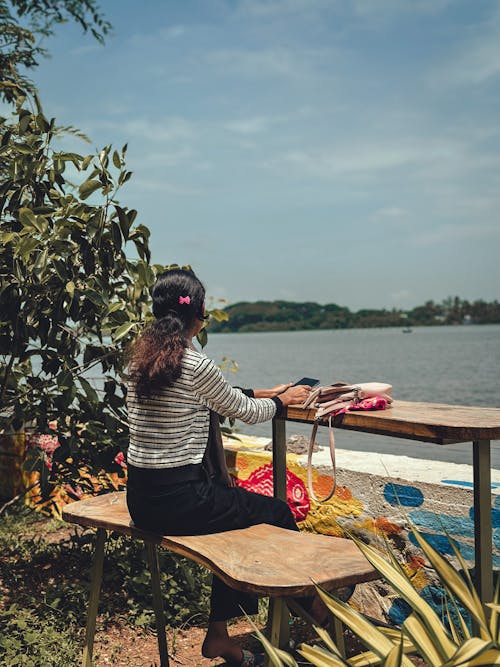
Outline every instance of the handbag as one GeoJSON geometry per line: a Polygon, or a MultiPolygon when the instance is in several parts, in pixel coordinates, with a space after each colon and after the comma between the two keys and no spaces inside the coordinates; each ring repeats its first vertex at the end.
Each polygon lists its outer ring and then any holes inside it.
{"type": "Polygon", "coordinates": [[[309,494],[316,503],[325,503],[332,498],[337,487],[335,452],[335,441],[332,420],[335,416],[349,411],[386,409],[392,402],[392,385],[385,383],[377,382],[359,383],[350,385],[342,382],[338,382],[332,385],[320,387],[311,392],[302,406],[304,408],[316,408],[312,432],[308,448],[307,469],[309,494]],[[331,490],[327,496],[320,499],[314,493],[312,482],[312,456],[319,422],[328,416],[328,425],[329,447],[332,466],[332,475],[333,485],[331,490]]]}

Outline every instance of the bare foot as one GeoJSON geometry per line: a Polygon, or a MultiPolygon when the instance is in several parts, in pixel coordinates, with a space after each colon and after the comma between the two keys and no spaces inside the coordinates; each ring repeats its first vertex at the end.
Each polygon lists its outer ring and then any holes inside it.
{"type": "Polygon", "coordinates": [[[241,648],[231,640],[227,632],[227,626],[226,622],[210,622],[208,627],[206,636],[202,646],[202,655],[207,658],[221,657],[228,662],[238,664],[242,662],[243,658],[243,653],[241,648]]]}

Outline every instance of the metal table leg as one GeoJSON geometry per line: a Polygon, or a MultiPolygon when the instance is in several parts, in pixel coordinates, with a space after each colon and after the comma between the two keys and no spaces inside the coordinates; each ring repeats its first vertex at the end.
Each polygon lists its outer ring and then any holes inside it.
{"type": "Polygon", "coordinates": [[[282,500],[286,501],[286,423],[284,419],[274,418],[272,424],[273,460],[273,476],[274,496],[282,500]]]}
{"type": "Polygon", "coordinates": [[[163,604],[160,585],[160,577],[157,546],[149,542],[146,543],[148,559],[148,563],[151,575],[151,580],[153,600],[153,605],[155,616],[158,643],[160,658],[160,667],[169,667],[168,649],[167,644],[165,622],[163,604]]]}
{"type": "Polygon", "coordinates": [[[99,528],[97,531],[96,542],[91,574],[91,585],[86,628],[85,641],[82,662],[82,667],[91,667],[97,614],[102,578],[104,555],[104,548],[106,536],[106,529],[99,528]]]}
{"type": "Polygon", "coordinates": [[[473,442],[474,499],[475,561],[475,583],[478,594],[483,603],[491,602],[493,598],[492,534],[491,488],[490,440],[479,440],[473,442]]]}

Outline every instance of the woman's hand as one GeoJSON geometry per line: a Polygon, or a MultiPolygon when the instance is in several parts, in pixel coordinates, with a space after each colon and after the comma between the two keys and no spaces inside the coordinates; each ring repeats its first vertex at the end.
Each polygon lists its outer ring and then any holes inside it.
{"type": "Polygon", "coordinates": [[[273,398],[285,392],[288,388],[292,386],[292,383],[285,383],[276,386],[276,387],[269,389],[253,389],[255,399],[256,398],[273,398]]]}
{"type": "Polygon", "coordinates": [[[292,385],[291,381],[290,383],[286,383],[278,385],[270,390],[271,394],[271,397],[275,397],[283,393],[292,386],[292,385]]]}
{"type": "Polygon", "coordinates": [[[307,385],[296,385],[291,386],[278,396],[282,402],[284,406],[294,405],[298,405],[303,403],[309,395],[311,391],[311,387],[307,385]]]}

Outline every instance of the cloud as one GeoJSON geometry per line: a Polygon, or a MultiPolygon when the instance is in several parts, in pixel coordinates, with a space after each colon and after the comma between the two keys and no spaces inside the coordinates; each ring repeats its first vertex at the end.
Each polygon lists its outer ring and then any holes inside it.
{"type": "Polygon", "coordinates": [[[75,56],[84,56],[95,53],[95,52],[104,50],[104,45],[94,42],[93,43],[74,48],[69,50],[69,54],[75,56]]]}
{"type": "Polygon", "coordinates": [[[440,64],[434,64],[433,69],[428,78],[429,82],[436,87],[446,86],[480,85],[500,76],[500,10],[497,5],[496,12],[489,16],[486,20],[470,25],[466,38],[458,41],[455,51],[451,53],[448,59],[440,64]]]}
{"type": "Polygon", "coordinates": [[[170,41],[176,39],[183,36],[186,32],[186,27],[182,25],[174,25],[167,28],[162,28],[159,32],[159,37],[165,41],[170,41]]]}
{"type": "Polygon", "coordinates": [[[222,49],[209,52],[206,56],[206,61],[211,65],[217,67],[222,74],[232,73],[261,80],[265,77],[295,78],[311,74],[311,62],[326,52],[311,49],[303,51],[295,50],[277,46],[272,48],[258,50],[228,49],[222,49]]]}
{"type": "Polygon", "coordinates": [[[488,223],[480,224],[474,222],[472,223],[463,225],[455,224],[442,224],[431,230],[421,233],[414,237],[414,241],[415,245],[425,247],[446,244],[463,241],[480,241],[500,236],[500,231],[497,224],[488,223]]]}
{"type": "Polygon", "coordinates": [[[224,128],[236,133],[246,135],[251,135],[261,133],[267,131],[271,125],[282,121],[279,117],[254,116],[252,117],[242,118],[238,120],[230,121],[223,124],[224,128]]]}
{"type": "MultiPolygon", "coordinates": [[[[166,117],[156,120],[152,120],[145,116],[144,117],[124,119],[120,124],[120,130],[121,134],[132,138],[136,138],[157,143],[173,143],[181,141],[183,142],[194,137],[196,133],[194,124],[181,117],[166,117]]],[[[96,128],[110,130],[116,130],[116,122],[106,121],[96,121],[90,125],[96,128]]]]}
{"type": "Polygon", "coordinates": [[[331,8],[332,4],[331,0],[243,0],[238,4],[237,13],[244,16],[256,19],[266,19],[278,16],[281,18],[287,15],[302,14],[306,13],[309,14],[322,10],[331,8]]]}
{"type": "Polygon", "coordinates": [[[372,18],[375,16],[381,17],[386,16],[395,17],[402,13],[421,14],[439,14],[451,4],[454,0],[378,0],[375,2],[372,0],[351,0],[354,13],[359,16],[372,18]]]}
{"type": "Polygon", "coordinates": [[[395,224],[408,223],[409,214],[407,210],[397,206],[387,206],[377,210],[369,217],[369,221],[379,224],[380,223],[386,223],[395,224]]]}
{"type": "MultiPolygon", "coordinates": [[[[133,177],[127,186],[128,192],[133,194],[137,192],[141,193],[145,192],[152,193],[158,193],[160,202],[164,198],[165,194],[186,196],[189,197],[194,197],[206,194],[202,189],[193,187],[184,186],[184,185],[163,179],[154,179],[137,177],[135,173],[133,177]]],[[[138,165],[134,164],[134,168],[138,165]]],[[[141,173],[144,174],[143,170],[141,173]]]]}
{"type": "Polygon", "coordinates": [[[135,158],[133,166],[134,170],[138,168],[143,169],[153,168],[157,169],[163,167],[169,168],[189,161],[191,163],[193,159],[194,152],[192,148],[188,146],[183,146],[176,149],[171,149],[167,148],[163,151],[159,152],[152,152],[141,150],[140,156],[135,158]]]}
{"type": "Polygon", "coordinates": [[[425,157],[424,149],[417,146],[406,146],[396,143],[391,145],[385,143],[379,145],[375,144],[369,145],[355,146],[324,149],[312,149],[292,150],[283,154],[277,161],[297,168],[310,174],[326,178],[357,173],[373,173],[377,171],[392,169],[417,162],[425,157]]]}
{"type": "Polygon", "coordinates": [[[405,304],[409,303],[413,298],[412,292],[406,289],[402,288],[390,293],[389,296],[391,302],[396,305],[401,307],[405,304]]]}

